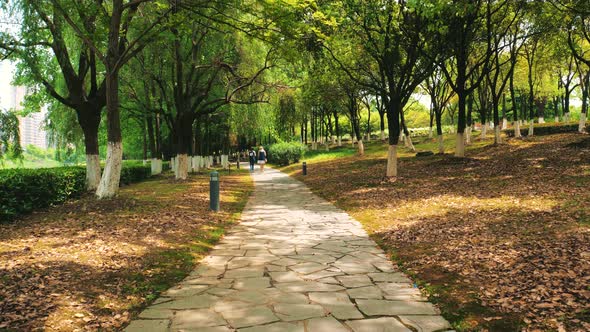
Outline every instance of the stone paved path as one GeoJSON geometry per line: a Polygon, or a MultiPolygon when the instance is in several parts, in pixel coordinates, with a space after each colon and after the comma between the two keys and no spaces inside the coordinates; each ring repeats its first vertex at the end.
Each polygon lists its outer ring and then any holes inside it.
{"type": "Polygon", "coordinates": [[[438,315],[437,309],[423,298],[407,277],[398,271],[369,237],[358,222],[326,201],[311,193],[305,185],[276,170],[267,169],[264,174],[254,173],[256,189],[243,214],[242,222],[231,230],[215,248],[183,282],[166,292],[127,327],[126,332],[171,331],[237,331],[244,332],[267,331],[335,332],[344,331],[364,332],[407,331],[445,331],[450,329],[448,322],[438,315]]]}

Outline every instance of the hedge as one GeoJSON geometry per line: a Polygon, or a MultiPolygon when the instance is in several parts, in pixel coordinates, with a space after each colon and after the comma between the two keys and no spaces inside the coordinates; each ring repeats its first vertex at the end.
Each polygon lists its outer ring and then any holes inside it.
{"type": "Polygon", "coordinates": [[[299,143],[295,142],[285,142],[281,143],[277,143],[270,146],[268,150],[268,157],[269,162],[282,166],[287,165],[298,162],[303,156],[307,148],[304,144],[299,143]]]}
{"type": "MultiPolygon", "coordinates": [[[[579,123],[569,123],[565,124],[561,123],[547,123],[545,124],[535,124],[533,133],[535,136],[539,136],[555,134],[564,133],[577,132],[579,127],[579,123]]],[[[529,125],[524,125],[524,124],[520,126],[521,136],[528,136],[529,125]]],[[[502,130],[509,137],[514,137],[514,128],[502,130]]],[[[590,124],[586,126],[586,132],[590,128],[590,124]]]]}
{"type": "MultiPolygon", "coordinates": [[[[63,203],[68,199],[78,197],[85,192],[85,179],[86,175],[84,167],[58,167],[56,168],[26,169],[10,169],[0,170],[0,222],[10,221],[19,216],[30,212],[36,209],[42,208],[63,203]]],[[[128,184],[141,181],[151,176],[150,166],[137,166],[124,166],[121,173],[121,184],[128,184]]]]}

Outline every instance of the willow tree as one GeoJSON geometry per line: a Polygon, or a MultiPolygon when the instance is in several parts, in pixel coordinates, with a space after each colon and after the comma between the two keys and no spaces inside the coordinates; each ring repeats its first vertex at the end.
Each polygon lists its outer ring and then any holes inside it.
{"type": "MultiPolygon", "coordinates": [[[[514,39],[517,34],[510,33],[514,30],[517,30],[524,12],[524,3],[511,1],[487,1],[486,20],[490,22],[491,29],[488,29],[488,38],[491,42],[492,50],[490,65],[490,69],[485,76],[490,91],[494,126],[494,141],[496,145],[501,143],[499,110],[501,101],[505,96],[505,89],[514,71],[516,63],[515,54],[518,54],[520,46],[524,44],[514,39]],[[509,56],[504,56],[507,52],[509,56]]],[[[504,114],[506,113],[504,102],[504,114]]]]}
{"type": "Polygon", "coordinates": [[[123,154],[119,101],[119,75],[121,68],[148,44],[160,31],[162,22],[173,10],[177,10],[176,3],[162,0],[115,0],[108,2],[87,0],[74,2],[67,0],[49,0],[50,5],[54,8],[56,17],[69,25],[75,35],[93,54],[102,64],[104,71],[104,80],[106,100],[107,140],[107,157],[105,167],[96,194],[98,198],[108,198],[113,197],[118,193],[122,163],[122,152],[123,154]],[[85,24],[76,18],[89,14],[95,15],[90,24],[85,24]],[[102,25],[95,25],[98,21],[102,25]]]}
{"type": "Polygon", "coordinates": [[[187,20],[176,24],[163,34],[159,47],[150,47],[149,51],[166,58],[170,65],[165,69],[161,77],[151,75],[157,84],[159,92],[166,106],[163,116],[171,131],[177,162],[176,175],[177,179],[186,179],[188,175],[189,161],[195,136],[195,123],[198,128],[200,121],[208,122],[211,116],[230,104],[252,104],[265,101],[267,86],[263,80],[264,74],[271,66],[271,51],[266,49],[258,42],[248,39],[223,23],[217,22],[227,15],[236,15],[236,13],[222,12],[220,7],[207,13],[201,11],[198,15],[189,12],[187,20]],[[248,50],[244,49],[245,44],[258,46],[248,50]],[[251,50],[255,54],[248,54],[251,50]]]}
{"type": "Polygon", "coordinates": [[[450,87],[445,76],[440,68],[436,68],[433,72],[425,81],[422,85],[423,89],[427,92],[431,100],[431,111],[435,117],[439,154],[444,154],[444,148],[442,124],[442,116],[445,109],[454,95],[454,93],[450,87]]]}
{"type": "Polygon", "coordinates": [[[441,7],[440,23],[442,27],[440,31],[440,44],[441,51],[446,57],[446,61],[440,63],[440,67],[443,71],[451,87],[458,97],[458,118],[455,157],[465,157],[465,143],[464,134],[466,127],[466,105],[468,97],[475,91],[484,79],[489,67],[489,63],[492,53],[492,46],[489,38],[491,27],[490,17],[487,13],[488,7],[485,0],[453,0],[448,3],[444,2],[438,3],[441,7]]]}
{"type": "Polygon", "coordinates": [[[22,150],[20,142],[19,122],[15,112],[9,111],[5,111],[0,109],[0,161],[7,155],[13,158],[19,158],[22,154],[22,150]]]}
{"type": "MultiPolygon", "coordinates": [[[[12,3],[12,14],[22,17],[23,24],[19,25],[19,30],[12,32],[8,30],[0,34],[0,48],[10,51],[10,57],[20,63],[18,75],[19,81],[29,86],[41,85],[50,97],[74,111],[84,136],[86,159],[86,185],[88,190],[96,190],[100,181],[101,173],[99,154],[98,133],[102,110],[106,104],[106,86],[104,76],[100,74],[105,68],[97,61],[96,52],[75,37],[75,33],[65,21],[58,4],[31,0],[17,0],[12,3]]],[[[95,33],[98,28],[96,24],[97,12],[92,10],[76,11],[72,10],[71,19],[91,33],[95,33]]]]}
{"type": "Polygon", "coordinates": [[[431,2],[397,1],[392,0],[378,1],[341,0],[333,2],[330,9],[338,23],[337,37],[326,39],[325,46],[343,71],[356,83],[370,91],[377,91],[386,111],[389,133],[386,177],[397,177],[397,149],[400,133],[400,114],[418,85],[431,73],[434,66],[430,52],[434,35],[430,29],[429,17],[436,16],[432,11],[431,2]],[[357,48],[361,50],[356,61],[344,61],[342,56],[348,52],[354,53],[357,48]],[[333,40],[339,38],[348,40],[339,44],[333,40]]]}

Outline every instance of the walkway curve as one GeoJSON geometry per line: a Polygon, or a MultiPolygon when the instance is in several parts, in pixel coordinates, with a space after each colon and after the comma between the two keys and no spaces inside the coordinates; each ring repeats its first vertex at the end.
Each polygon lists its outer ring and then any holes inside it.
{"type": "Polygon", "coordinates": [[[394,267],[380,248],[370,239],[357,221],[328,202],[315,195],[302,183],[277,170],[267,168],[264,173],[254,172],[255,190],[244,211],[240,224],[231,229],[215,248],[183,282],[167,291],[126,328],[126,332],[171,331],[236,331],[243,332],[266,331],[336,332],[413,331],[447,331],[451,326],[439,314],[438,310],[424,299],[408,278],[394,267]]]}

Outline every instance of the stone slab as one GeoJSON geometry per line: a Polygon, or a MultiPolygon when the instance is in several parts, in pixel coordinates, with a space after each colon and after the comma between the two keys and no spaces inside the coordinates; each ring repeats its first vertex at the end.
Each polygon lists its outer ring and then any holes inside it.
{"type": "Polygon", "coordinates": [[[349,329],[344,326],[337,320],[332,317],[326,317],[322,318],[316,318],[306,321],[306,331],[309,332],[349,332],[349,329]]]}
{"type": "Polygon", "coordinates": [[[368,319],[359,320],[351,321],[347,321],[346,324],[355,332],[377,332],[375,331],[384,332],[411,332],[411,330],[406,327],[399,321],[395,318],[391,317],[382,317],[384,318],[368,319]]]}
{"type": "Polygon", "coordinates": [[[361,311],[368,316],[383,316],[387,315],[391,316],[396,315],[437,315],[438,313],[433,305],[427,302],[407,301],[374,300],[357,300],[356,303],[361,311]]]}
{"type": "Polygon", "coordinates": [[[269,309],[265,307],[259,306],[240,310],[230,311],[226,311],[222,312],[223,317],[229,322],[232,327],[237,328],[247,327],[269,323],[274,322],[280,319],[269,309]]]}
{"type": "Polygon", "coordinates": [[[400,320],[406,325],[411,327],[421,332],[431,332],[440,331],[452,328],[447,320],[440,316],[419,316],[415,315],[409,316],[399,316],[400,320]]]}

